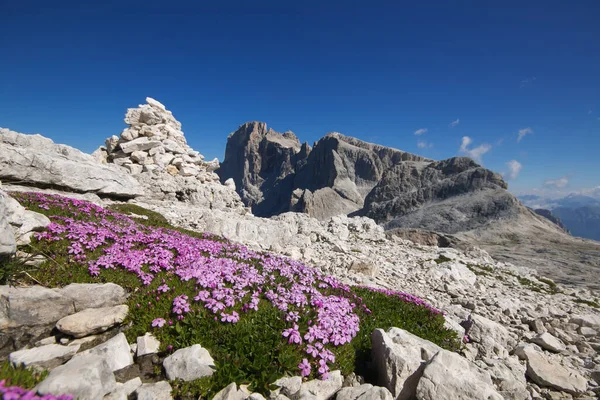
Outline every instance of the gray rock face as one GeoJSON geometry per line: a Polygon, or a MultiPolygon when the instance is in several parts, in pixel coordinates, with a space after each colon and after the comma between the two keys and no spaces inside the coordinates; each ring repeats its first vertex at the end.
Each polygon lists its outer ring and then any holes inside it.
{"type": "Polygon", "coordinates": [[[197,344],[190,347],[178,350],[164,360],[163,365],[165,369],[168,380],[181,379],[188,382],[206,376],[211,376],[214,372],[214,361],[207,350],[197,344]]]}
{"type": "Polygon", "coordinates": [[[131,198],[142,194],[140,185],[129,175],[115,166],[97,163],[93,157],[69,146],[56,144],[51,140],[39,135],[27,135],[0,128],[0,179],[8,181],[17,181],[44,187],[57,187],[76,192],[92,192],[103,195],[125,198],[131,198]]]}
{"type": "Polygon", "coordinates": [[[172,389],[170,385],[167,381],[162,381],[155,383],[146,383],[141,385],[135,392],[138,400],[171,400],[172,398],[171,393],[172,389]]]}
{"type": "Polygon", "coordinates": [[[86,354],[91,354],[99,356],[106,361],[111,371],[116,371],[133,364],[133,358],[130,351],[130,347],[124,334],[120,332],[119,334],[101,344],[79,354],[75,357],[79,357],[86,354]]]}
{"type": "Polygon", "coordinates": [[[13,230],[9,224],[6,217],[7,211],[6,201],[7,195],[2,191],[0,191],[0,257],[6,256],[12,254],[16,253],[16,243],[14,234],[13,230]]]}
{"type": "Polygon", "coordinates": [[[489,374],[459,355],[442,349],[432,357],[425,367],[421,378],[416,389],[416,396],[418,400],[503,400],[503,398],[495,389],[489,374]]]}
{"type": "Polygon", "coordinates": [[[256,122],[250,122],[241,126],[228,137],[224,160],[217,172],[223,183],[232,177],[239,194],[247,205],[253,207],[253,212],[258,215],[268,214],[272,215],[287,211],[286,207],[289,203],[289,196],[292,190],[293,174],[299,161],[300,143],[292,131],[281,134],[267,128],[266,123],[256,122]],[[267,212],[270,207],[276,208],[271,213],[267,212]]]}
{"type": "Polygon", "coordinates": [[[9,359],[12,364],[19,367],[20,365],[28,367],[35,366],[47,369],[51,369],[59,365],[72,358],[79,349],[80,346],[76,345],[70,346],[64,346],[56,344],[49,344],[44,346],[20,350],[10,354],[9,359]]]}
{"type": "Polygon", "coordinates": [[[330,399],[342,388],[343,378],[340,371],[337,370],[330,373],[329,377],[325,380],[315,379],[302,383],[299,392],[292,397],[299,399],[326,400],[330,399]]]}
{"type": "Polygon", "coordinates": [[[580,394],[585,392],[587,388],[587,380],[576,372],[548,359],[545,355],[540,352],[536,351],[532,345],[519,346],[518,351],[515,351],[519,357],[527,361],[527,376],[537,384],[543,387],[547,387],[575,394],[580,394]]]}
{"type": "Polygon", "coordinates": [[[36,387],[37,391],[41,394],[51,394],[55,395],[66,394],[70,394],[79,399],[101,400],[107,394],[113,391],[116,387],[116,381],[114,376],[108,365],[101,357],[90,354],[73,359],[65,364],[54,369],[50,373],[47,378],[36,387]]]}
{"type": "Polygon", "coordinates": [[[457,157],[437,162],[398,150],[365,142],[336,133],[329,134],[317,142],[312,150],[308,145],[301,146],[296,136],[289,132],[282,134],[267,129],[266,124],[255,122],[245,124],[229,136],[224,161],[218,172],[222,182],[232,178],[235,182],[237,190],[245,204],[252,207],[255,215],[270,216],[289,211],[303,212],[321,220],[336,215],[353,213],[370,217],[389,228],[420,228],[449,233],[471,229],[498,218],[513,214],[518,201],[506,191],[507,185],[500,175],[481,167],[469,158],[457,157]],[[427,207],[425,215],[419,212],[427,207]]]}
{"type": "Polygon", "coordinates": [[[343,388],[338,392],[336,396],[336,400],[392,400],[393,398],[389,390],[383,387],[379,387],[368,384],[364,384],[357,387],[351,387],[343,388]]]}
{"type": "Polygon", "coordinates": [[[120,305],[113,307],[90,308],[65,317],[59,320],[56,325],[57,329],[66,334],[79,338],[89,335],[105,331],[110,328],[123,322],[128,312],[128,305],[120,305]]]}
{"type": "Polygon", "coordinates": [[[543,348],[549,351],[559,353],[565,350],[566,348],[563,342],[558,339],[547,332],[545,332],[538,335],[531,339],[531,342],[537,344],[543,348]]]}
{"type": "Polygon", "coordinates": [[[406,400],[414,398],[417,386],[422,375],[424,364],[432,358],[441,348],[430,342],[399,328],[392,328],[387,332],[377,328],[372,335],[372,355],[374,364],[379,380],[379,384],[389,389],[394,398],[398,400],[406,400]]]}
{"type": "Polygon", "coordinates": [[[492,219],[506,216],[516,212],[515,207],[519,202],[506,191],[507,185],[500,175],[481,167],[471,159],[464,157],[457,157],[437,162],[404,162],[387,169],[375,188],[368,194],[362,214],[374,219],[379,223],[385,223],[387,228],[419,228],[447,233],[469,230],[482,225],[492,219]]]}
{"type": "MultiPolygon", "coordinates": [[[[3,208],[3,214],[0,218],[4,217],[4,221],[12,228],[14,240],[17,246],[30,243],[33,233],[43,230],[46,226],[50,224],[50,220],[42,214],[27,210],[16,200],[6,193],[0,190],[0,200],[3,204],[0,208],[3,208]]],[[[6,240],[10,240],[10,233],[0,233],[0,236],[5,235],[6,240]]],[[[1,243],[3,239],[0,239],[1,243]]]]}
{"type": "Polygon", "coordinates": [[[75,311],[81,311],[88,308],[93,308],[110,307],[120,305],[126,303],[126,294],[124,289],[120,286],[113,283],[106,283],[104,284],[70,284],[60,290],[61,294],[72,299],[75,307],[75,311]]]}
{"type": "Polygon", "coordinates": [[[336,133],[329,134],[322,139],[311,149],[307,144],[301,145],[295,135],[290,132],[280,134],[266,127],[265,123],[254,122],[243,125],[228,137],[225,159],[218,172],[223,182],[231,178],[235,181],[238,192],[246,204],[252,207],[255,214],[261,216],[270,216],[288,211],[304,212],[320,219],[325,219],[335,215],[346,214],[361,208],[365,196],[376,184],[385,169],[402,160],[426,160],[425,158],[389,148],[368,143],[336,133]]]}
{"type": "Polygon", "coordinates": [[[16,288],[5,286],[0,286],[0,328],[43,325],[51,324],[68,315],[74,313],[73,300],[53,290],[39,286],[35,286],[24,288],[16,288]]]}

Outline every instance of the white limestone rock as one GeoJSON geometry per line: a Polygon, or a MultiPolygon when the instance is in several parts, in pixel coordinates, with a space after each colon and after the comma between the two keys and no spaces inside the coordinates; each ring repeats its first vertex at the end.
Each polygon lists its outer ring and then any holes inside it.
{"type": "Polygon", "coordinates": [[[538,351],[531,345],[521,345],[515,350],[515,354],[527,361],[527,376],[534,382],[542,387],[552,388],[556,390],[568,392],[572,394],[579,394],[584,393],[587,389],[587,380],[582,376],[576,372],[549,359],[542,353],[538,351]]]}
{"type": "Polygon", "coordinates": [[[126,291],[120,286],[113,283],[106,283],[102,284],[70,284],[57,291],[62,295],[72,299],[76,312],[91,308],[111,307],[123,304],[127,301],[126,291]]]}
{"type": "Polygon", "coordinates": [[[326,400],[333,398],[336,393],[342,388],[343,382],[343,378],[340,371],[336,370],[331,372],[327,380],[315,379],[302,383],[299,392],[294,397],[300,400],[301,399],[326,400]]]}
{"type": "Polygon", "coordinates": [[[79,346],[64,346],[56,344],[49,344],[42,346],[29,349],[25,349],[14,352],[9,355],[9,359],[12,365],[16,366],[35,367],[39,367],[45,369],[51,369],[60,365],[72,358],[79,349],[79,346]]]}
{"type": "Polygon", "coordinates": [[[6,209],[6,198],[9,196],[0,190],[0,257],[13,254],[16,252],[16,244],[14,232],[8,221],[6,217],[7,210],[6,209]]]}
{"type": "Polygon", "coordinates": [[[51,394],[55,395],[66,394],[70,394],[80,399],[101,400],[107,394],[113,391],[116,387],[116,380],[106,361],[98,356],[89,354],[71,360],[65,364],[52,370],[46,379],[39,384],[35,389],[41,394],[51,394]]]}
{"type": "Polygon", "coordinates": [[[146,137],[139,137],[139,138],[121,143],[120,145],[121,149],[124,153],[129,154],[138,151],[142,151],[149,150],[153,148],[161,145],[161,142],[152,140],[150,140],[146,137]]]}
{"type": "Polygon", "coordinates": [[[564,343],[549,333],[545,332],[537,335],[531,339],[531,342],[536,344],[540,346],[544,349],[553,352],[559,353],[566,350],[564,343]]]}
{"type": "Polygon", "coordinates": [[[370,384],[364,384],[357,387],[349,387],[343,388],[338,392],[336,396],[336,400],[392,400],[393,398],[389,390],[383,387],[374,386],[370,384]]]}
{"type": "Polygon", "coordinates": [[[144,336],[137,337],[136,344],[137,344],[136,351],[138,357],[149,354],[153,354],[158,352],[160,347],[160,341],[153,336],[152,334],[147,332],[144,336]]]}
{"type": "Polygon", "coordinates": [[[247,392],[241,389],[242,388],[238,389],[237,384],[233,382],[217,393],[213,398],[213,400],[245,400],[250,397],[250,393],[247,392]]]}
{"type": "Polygon", "coordinates": [[[23,287],[18,287],[0,286],[0,317],[0,328],[34,326],[52,324],[64,317],[75,312],[73,300],[53,290],[45,288],[41,286],[23,287]]]}
{"type": "Polygon", "coordinates": [[[92,308],[84,310],[60,319],[56,324],[56,328],[63,333],[79,338],[105,331],[110,328],[123,322],[128,312],[128,305],[120,305],[112,307],[92,308]]]}
{"type": "Polygon", "coordinates": [[[502,396],[495,390],[490,375],[466,359],[455,353],[445,350],[440,350],[426,364],[416,389],[416,397],[420,400],[503,400],[502,396]]]}
{"type": "Polygon", "coordinates": [[[104,397],[104,400],[127,400],[130,395],[135,392],[138,388],[142,386],[142,382],[140,378],[136,377],[124,383],[116,383],[116,389],[104,397]]]}
{"type": "Polygon", "coordinates": [[[51,140],[40,135],[27,135],[0,128],[0,179],[5,179],[22,182],[33,185],[39,185],[56,187],[75,192],[92,192],[105,195],[131,198],[142,194],[140,185],[130,176],[112,164],[100,164],[90,155],[68,146],[56,144],[51,140]]]}
{"type": "Polygon", "coordinates": [[[96,355],[103,358],[107,363],[113,372],[121,369],[133,364],[133,358],[130,351],[130,348],[124,333],[120,333],[103,343],[90,349],[80,353],[75,357],[79,357],[88,354],[96,355]]]}
{"type": "Polygon", "coordinates": [[[386,332],[381,329],[376,329],[372,334],[372,353],[373,363],[380,385],[389,389],[394,398],[398,400],[407,400],[414,397],[418,383],[422,373],[422,365],[433,357],[442,348],[430,342],[399,328],[391,328],[386,332]]]}
{"type": "Polygon", "coordinates": [[[168,356],[163,362],[163,366],[165,370],[168,380],[180,379],[186,381],[191,381],[206,376],[211,376],[214,372],[214,361],[207,350],[198,344],[175,351],[172,355],[168,356]]]}
{"type": "Polygon", "coordinates": [[[141,385],[135,392],[137,400],[172,400],[173,398],[171,395],[172,388],[167,381],[162,381],[155,383],[146,383],[141,385]]]}

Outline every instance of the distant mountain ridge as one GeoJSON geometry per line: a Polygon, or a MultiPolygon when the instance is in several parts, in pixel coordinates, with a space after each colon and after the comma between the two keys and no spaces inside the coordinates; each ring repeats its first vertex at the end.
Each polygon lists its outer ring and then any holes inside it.
{"type": "Polygon", "coordinates": [[[420,228],[448,233],[453,233],[472,229],[486,224],[491,220],[510,217],[518,212],[518,201],[506,190],[508,185],[499,174],[482,167],[469,158],[459,157],[438,161],[392,148],[366,142],[337,133],[329,133],[311,147],[306,143],[302,145],[293,132],[277,133],[261,122],[250,122],[241,126],[228,137],[224,162],[217,172],[223,182],[232,177],[243,201],[259,216],[268,217],[290,211],[302,212],[322,220],[339,214],[368,216],[389,229],[401,227],[420,228]]]}
{"type": "Polygon", "coordinates": [[[591,195],[572,193],[563,197],[551,199],[547,199],[542,196],[536,195],[523,195],[518,198],[528,205],[542,205],[561,221],[568,230],[574,236],[600,241],[600,191],[590,191],[591,195]]]}

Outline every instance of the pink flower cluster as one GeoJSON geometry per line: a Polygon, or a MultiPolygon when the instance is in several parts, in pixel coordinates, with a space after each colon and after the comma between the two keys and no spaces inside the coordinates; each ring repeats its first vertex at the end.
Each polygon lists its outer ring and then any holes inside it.
{"type": "MultiPolygon", "coordinates": [[[[241,318],[240,314],[259,309],[261,303],[268,302],[281,311],[283,319],[290,325],[281,333],[290,345],[299,346],[311,357],[320,376],[325,379],[329,372],[328,363],[335,363],[335,357],[325,346],[340,346],[350,342],[358,333],[360,320],[355,311],[360,299],[349,294],[349,288],[332,277],[323,275],[317,270],[294,260],[265,253],[258,253],[226,241],[216,241],[209,238],[195,238],[174,230],[149,228],[121,214],[115,213],[87,202],[50,195],[34,193],[21,194],[45,209],[57,207],[71,216],[53,216],[46,232],[36,234],[39,240],[56,241],[67,240],[73,261],[86,265],[91,275],[97,276],[105,269],[122,270],[136,275],[143,285],[150,285],[161,272],[185,282],[193,281],[198,291],[191,301],[185,294],[176,295],[172,304],[172,312],[176,319],[184,319],[187,314],[202,307],[215,314],[215,319],[227,323],[237,323],[241,318]],[[92,258],[88,254],[97,248],[102,254],[92,258]],[[340,291],[345,295],[331,295],[340,291]],[[94,217],[95,221],[85,217],[94,217]]],[[[421,300],[406,293],[378,290],[436,311],[421,300]]],[[[163,279],[156,292],[157,297],[172,290],[163,279]]],[[[168,323],[163,315],[153,320],[152,326],[159,329],[168,323]]],[[[299,367],[303,375],[311,372],[310,364],[307,359],[299,367]]]]}
{"type": "Polygon", "coordinates": [[[68,395],[63,395],[55,396],[50,394],[44,395],[37,395],[35,391],[26,389],[16,386],[12,386],[8,387],[5,380],[0,380],[0,395],[1,393],[4,400],[72,400],[74,396],[68,395]]]}

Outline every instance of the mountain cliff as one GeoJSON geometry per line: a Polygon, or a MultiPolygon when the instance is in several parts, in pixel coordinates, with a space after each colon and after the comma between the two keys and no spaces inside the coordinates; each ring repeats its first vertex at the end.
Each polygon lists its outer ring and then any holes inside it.
{"type": "Polygon", "coordinates": [[[322,220],[336,215],[345,214],[368,216],[389,229],[401,227],[418,228],[453,233],[481,226],[493,219],[509,217],[515,214],[518,201],[506,191],[507,185],[500,175],[482,167],[469,158],[459,157],[437,161],[399,150],[363,141],[337,133],[329,133],[311,147],[307,144],[302,145],[292,132],[281,134],[267,128],[265,123],[251,122],[241,126],[229,136],[224,160],[218,172],[222,182],[232,178],[243,201],[259,216],[268,217],[290,211],[302,212],[322,220]]]}

